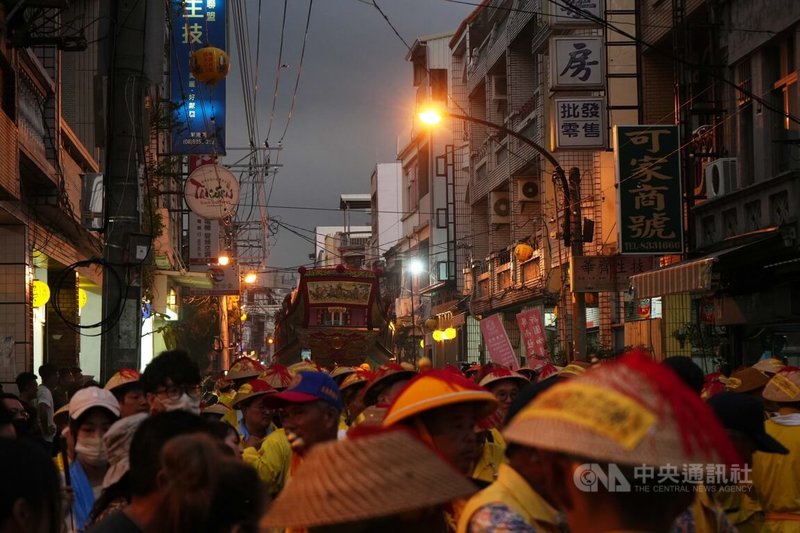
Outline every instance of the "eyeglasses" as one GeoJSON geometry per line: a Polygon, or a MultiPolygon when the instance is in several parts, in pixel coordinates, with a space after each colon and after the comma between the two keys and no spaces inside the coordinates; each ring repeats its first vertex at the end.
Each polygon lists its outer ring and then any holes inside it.
{"type": "Polygon", "coordinates": [[[518,390],[508,391],[501,391],[496,391],[495,395],[498,401],[501,402],[512,400],[512,401],[516,398],[518,394],[518,390]]]}
{"type": "Polygon", "coordinates": [[[202,393],[202,389],[201,385],[188,385],[178,386],[173,385],[161,388],[156,390],[155,394],[162,397],[166,397],[172,400],[178,400],[185,393],[194,400],[199,399],[202,393]]]}

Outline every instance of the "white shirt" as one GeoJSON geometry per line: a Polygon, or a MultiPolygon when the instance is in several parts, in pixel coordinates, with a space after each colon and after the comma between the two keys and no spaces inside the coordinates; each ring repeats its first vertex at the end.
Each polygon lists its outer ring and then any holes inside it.
{"type": "Polygon", "coordinates": [[[40,385],[37,390],[37,405],[42,404],[47,406],[47,427],[42,429],[44,439],[48,442],[53,442],[55,434],[54,411],[54,403],[51,391],[44,385],[40,385]]]}

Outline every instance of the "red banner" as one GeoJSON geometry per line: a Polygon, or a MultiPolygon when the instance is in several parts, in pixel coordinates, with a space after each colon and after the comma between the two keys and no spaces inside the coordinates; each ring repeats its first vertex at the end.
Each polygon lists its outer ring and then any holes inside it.
{"type": "Polygon", "coordinates": [[[534,368],[538,361],[550,359],[545,330],[540,309],[536,308],[523,311],[517,314],[516,318],[526,350],[527,358],[527,363],[530,368],[534,368]]]}
{"type": "Polygon", "coordinates": [[[493,362],[507,367],[514,370],[519,369],[519,363],[508,336],[503,323],[501,314],[495,314],[480,320],[480,329],[490,357],[493,362]]]}

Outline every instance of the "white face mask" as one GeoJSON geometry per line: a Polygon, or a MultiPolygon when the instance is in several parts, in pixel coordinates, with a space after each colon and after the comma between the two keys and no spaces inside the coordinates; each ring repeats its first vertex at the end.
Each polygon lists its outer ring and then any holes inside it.
{"type": "Polygon", "coordinates": [[[200,398],[196,399],[192,399],[188,394],[183,393],[181,397],[175,400],[169,398],[160,400],[166,411],[184,410],[194,414],[200,415],[200,398]]]}
{"type": "Polygon", "coordinates": [[[102,438],[94,437],[81,437],[75,445],[75,453],[84,462],[92,466],[101,467],[108,464],[107,451],[105,444],[102,438]]]}

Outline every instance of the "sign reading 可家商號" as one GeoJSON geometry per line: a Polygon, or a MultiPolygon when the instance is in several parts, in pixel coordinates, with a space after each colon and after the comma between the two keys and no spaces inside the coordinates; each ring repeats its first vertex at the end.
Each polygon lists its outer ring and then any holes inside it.
{"type": "Polygon", "coordinates": [[[638,126],[615,126],[614,131],[614,148],[617,169],[619,217],[618,221],[620,254],[651,254],[655,255],[678,254],[683,252],[683,209],[680,167],[680,146],[677,126],[642,125],[638,126]]]}

